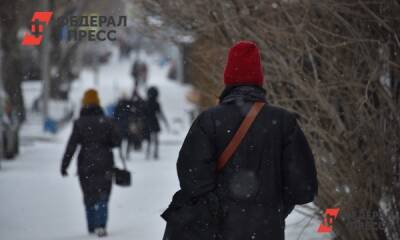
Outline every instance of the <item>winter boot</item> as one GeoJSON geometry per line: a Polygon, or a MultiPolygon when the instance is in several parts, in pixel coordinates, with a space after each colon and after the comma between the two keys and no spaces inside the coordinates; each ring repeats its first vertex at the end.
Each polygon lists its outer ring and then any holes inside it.
{"type": "Polygon", "coordinates": [[[105,237],[107,236],[107,232],[106,232],[105,228],[96,228],[95,232],[98,237],[105,237]]]}

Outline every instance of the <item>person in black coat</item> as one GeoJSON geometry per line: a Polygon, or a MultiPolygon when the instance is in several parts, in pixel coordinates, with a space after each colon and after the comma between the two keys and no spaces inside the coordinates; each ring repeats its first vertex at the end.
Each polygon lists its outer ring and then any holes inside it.
{"type": "Polygon", "coordinates": [[[148,141],[146,153],[146,158],[150,158],[151,146],[153,146],[154,153],[153,155],[154,159],[158,159],[159,155],[159,133],[161,129],[159,121],[163,121],[166,127],[169,128],[169,125],[161,106],[158,100],[159,92],[156,87],[150,87],[147,92],[146,111],[146,120],[148,141]]]}
{"type": "Polygon", "coordinates": [[[133,102],[132,100],[125,96],[122,96],[120,100],[118,101],[114,111],[113,116],[118,127],[120,131],[121,136],[124,140],[128,138],[129,134],[129,122],[132,116],[132,112],[133,102]]]}
{"type": "Polygon", "coordinates": [[[80,147],[77,164],[78,173],[85,206],[89,233],[95,233],[99,236],[106,236],[106,227],[108,212],[108,204],[110,196],[112,183],[112,175],[114,163],[112,148],[120,145],[120,137],[117,130],[112,121],[105,116],[102,109],[99,104],[99,99],[96,91],[91,89],[85,92],[82,104],[83,106],[80,113],[80,117],[74,122],[72,133],[70,137],[62,160],[61,169],[62,176],[68,176],[67,169],[78,146],[80,147]]]}
{"type": "Polygon", "coordinates": [[[230,141],[254,102],[266,102],[266,91],[262,88],[263,76],[259,53],[255,44],[247,41],[241,41],[230,50],[224,76],[225,88],[220,97],[220,104],[204,112],[194,121],[180,151],[177,163],[177,168],[181,189],[175,194],[169,207],[161,216],[168,222],[163,240],[209,240],[214,239],[233,240],[258,239],[284,240],[285,219],[296,205],[312,202],[317,192],[317,182],[314,158],[307,141],[297,122],[295,114],[269,104],[265,104],[234,154],[221,171],[216,172],[216,161],[230,141]]]}
{"type": "Polygon", "coordinates": [[[137,89],[134,89],[131,100],[132,100],[133,108],[132,107],[133,113],[132,118],[130,122],[130,130],[131,134],[129,140],[130,144],[133,145],[134,149],[137,150],[141,150],[142,148],[142,142],[149,139],[148,131],[146,131],[146,115],[147,109],[146,102],[140,95],[137,89]]]}
{"type": "Polygon", "coordinates": [[[134,105],[133,101],[125,96],[122,96],[122,97],[118,102],[115,108],[113,115],[116,124],[117,124],[122,140],[121,144],[120,153],[121,158],[125,159],[129,159],[130,147],[130,141],[129,141],[131,137],[130,124],[134,116],[133,117],[134,112],[133,105],[134,105]],[[122,149],[123,147],[121,146],[125,146],[124,150],[122,149]]]}

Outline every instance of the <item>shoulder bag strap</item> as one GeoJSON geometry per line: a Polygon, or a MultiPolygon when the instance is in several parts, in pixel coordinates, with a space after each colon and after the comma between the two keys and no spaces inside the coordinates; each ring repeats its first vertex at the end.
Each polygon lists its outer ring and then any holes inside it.
{"type": "Polygon", "coordinates": [[[242,122],[240,126],[227,146],[219,157],[217,163],[217,171],[221,171],[226,164],[235,152],[238,147],[247,133],[249,129],[252,125],[258,114],[261,110],[265,104],[264,102],[255,102],[252,106],[250,110],[242,122]]]}

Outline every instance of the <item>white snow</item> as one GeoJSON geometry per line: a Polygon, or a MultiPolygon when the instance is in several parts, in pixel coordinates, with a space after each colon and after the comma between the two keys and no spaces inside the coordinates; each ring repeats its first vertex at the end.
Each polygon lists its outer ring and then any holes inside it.
{"type": "MultiPolygon", "coordinates": [[[[59,171],[60,161],[71,129],[71,124],[54,136],[46,135],[45,139],[38,136],[40,127],[25,126],[22,131],[22,147],[20,156],[14,161],[2,162],[0,173],[0,240],[83,240],[97,238],[87,234],[84,210],[75,167],[76,162],[72,161],[68,178],[61,178],[59,171]],[[36,128],[34,137],[31,132],[36,128]]],[[[159,216],[168,205],[174,192],[178,189],[178,182],[175,165],[181,143],[190,125],[188,111],[193,107],[185,100],[185,94],[190,88],[167,80],[167,67],[162,68],[157,65],[158,60],[151,56],[144,56],[144,60],[149,64],[149,85],[155,85],[159,87],[161,94],[161,102],[173,131],[161,133],[160,160],[145,160],[143,152],[134,153],[127,165],[133,174],[132,186],[128,188],[113,186],[113,191],[111,197],[108,230],[110,240],[161,240],[165,224],[159,216]]],[[[132,61],[118,61],[114,50],[114,56],[109,64],[100,68],[98,85],[95,84],[93,73],[89,71],[82,72],[81,79],[74,84],[71,98],[78,107],[83,91],[91,86],[99,90],[101,100],[104,105],[114,102],[124,92],[130,95],[132,87],[130,72],[132,61]]],[[[296,212],[289,216],[287,227],[287,239],[327,239],[327,235],[322,235],[315,233],[320,220],[311,220],[296,212]]],[[[120,165],[119,159],[116,154],[116,162],[120,165]]]]}

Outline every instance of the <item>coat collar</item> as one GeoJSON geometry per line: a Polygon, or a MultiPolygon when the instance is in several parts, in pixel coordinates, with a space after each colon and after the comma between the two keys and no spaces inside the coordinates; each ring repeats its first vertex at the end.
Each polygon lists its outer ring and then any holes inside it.
{"type": "Polygon", "coordinates": [[[88,106],[82,107],[82,108],[80,112],[80,116],[82,117],[93,116],[104,116],[104,113],[101,107],[96,105],[90,105],[92,106],[88,106]]]}
{"type": "Polygon", "coordinates": [[[233,86],[227,86],[223,91],[220,96],[220,103],[223,104],[229,104],[235,102],[266,102],[266,90],[261,87],[253,85],[237,85],[233,86]]]}

